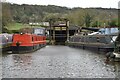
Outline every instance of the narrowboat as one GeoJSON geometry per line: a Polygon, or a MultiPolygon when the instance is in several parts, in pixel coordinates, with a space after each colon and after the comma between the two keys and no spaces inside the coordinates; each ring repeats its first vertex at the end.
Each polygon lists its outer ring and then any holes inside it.
{"type": "Polygon", "coordinates": [[[111,58],[115,60],[116,61],[120,61],[120,31],[118,35],[118,36],[115,42],[115,47],[113,52],[108,52],[106,55],[107,59],[111,59],[111,58]]]}
{"type": "Polygon", "coordinates": [[[11,50],[12,40],[12,36],[14,35],[10,34],[5,33],[1,34],[0,35],[0,51],[4,52],[9,51],[11,50]]]}
{"type": "Polygon", "coordinates": [[[116,40],[115,44],[115,48],[113,54],[114,56],[115,54],[115,58],[119,58],[120,60],[120,31],[119,34],[116,40]]]}
{"type": "MultiPolygon", "coordinates": [[[[93,51],[106,52],[112,52],[114,50],[115,44],[114,43],[118,36],[118,32],[119,32],[118,28],[114,28],[116,27],[112,28],[103,28],[97,29],[99,30],[92,33],[82,34],[78,34],[70,37],[68,44],[69,46],[83,48],[84,49],[88,49],[93,51]]],[[[96,28],[95,30],[97,30],[96,28]]]]}
{"type": "Polygon", "coordinates": [[[32,30],[32,33],[26,33],[26,32],[18,34],[14,34],[13,36],[12,51],[14,53],[22,53],[31,52],[39,49],[45,46],[46,44],[46,43],[45,28],[32,28],[31,32],[32,30]]]}

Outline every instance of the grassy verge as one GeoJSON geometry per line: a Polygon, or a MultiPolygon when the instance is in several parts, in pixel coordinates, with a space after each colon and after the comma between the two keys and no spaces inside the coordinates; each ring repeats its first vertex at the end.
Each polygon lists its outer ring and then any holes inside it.
{"type": "Polygon", "coordinates": [[[10,23],[12,24],[8,24],[8,30],[18,30],[22,28],[30,28],[41,27],[40,25],[37,26],[33,25],[35,26],[31,26],[28,24],[16,23],[10,23]]]}
{"type": "Polygon", "coordinates": [[[8,30],[18,30],[22,28],[31,27],[27,24],[17,23],[12,23],[8,25],[8,30]]]}

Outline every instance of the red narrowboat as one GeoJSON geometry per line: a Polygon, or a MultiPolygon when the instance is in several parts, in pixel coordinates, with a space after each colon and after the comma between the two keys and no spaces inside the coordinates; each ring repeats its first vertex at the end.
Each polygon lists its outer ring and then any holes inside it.
{"type": "Polygon", "coordinates": [[[32,33],[33,34],[29,33],[26,33],[22,34],[24,33],[18,34],[14,34],[13,36],[12,51],[14,53],[22,53],[31,52],[39,49],[45,46],[46,44],[46,37],[43,33],[43,32],[44,31],[40,32],[41,29],[36,29],[38,30],[34,29],[36,31],[38,31],[34,33],[36,34],[32,33]]]}

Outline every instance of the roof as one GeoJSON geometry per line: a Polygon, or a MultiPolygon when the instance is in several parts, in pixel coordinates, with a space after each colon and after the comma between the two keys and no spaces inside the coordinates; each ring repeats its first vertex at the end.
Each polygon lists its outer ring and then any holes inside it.
{"type": "Polygon", "coordinates": [[[83,29],[93,31],[98,31],[100,29],[96,28],[93,28],[83,27],[80,29],[83,29]]]}

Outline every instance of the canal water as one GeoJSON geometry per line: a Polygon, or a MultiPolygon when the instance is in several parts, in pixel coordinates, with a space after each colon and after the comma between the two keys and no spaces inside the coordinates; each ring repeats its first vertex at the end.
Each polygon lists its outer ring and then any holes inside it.
{"type": "Polygon", "coordinates": [[[120,78],[120,63],[118,62],[105,63],[105,55],[88,51],[80,49],[77,49],[66,46],[47,46],[35,52],[22,54],[11,54],[10,52],[7,54],[4,53],[2,57],[2,77],[5,78],[120,78]]]}

